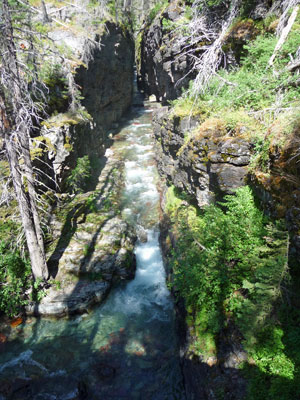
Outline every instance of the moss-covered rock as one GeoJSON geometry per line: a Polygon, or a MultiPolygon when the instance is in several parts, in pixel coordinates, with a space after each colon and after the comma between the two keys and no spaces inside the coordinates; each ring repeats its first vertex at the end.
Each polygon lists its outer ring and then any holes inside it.
{"type": "Polygon", "coordinates": [[[168,109],[164,108],[155,114],[154,120],[155,134],[159,144],[157,144],[159,150],[157,158],[160,173],[176,186],[193,196],[200,206],[206,205],[215,200],[219,200],[226,194],[232,193],[236,189],[244,184],[244,180],[247,174],[247,167],[250,161],[250,143],[240,136],[235,136],[234,132],[226,126],[226,120],[219,118],[208,119],[203,123],[195,118],[186,117],[182,119],[173,114],[168,115],[168,109]]]}
{"type": "Polygon", "coordinates": [[[50,288],[46,290],[45,295],[39,303],[30,303],[26,308],[27,314],[44,315],[59,317],[65,315],[84,312],[94,304],[103,301],[114,281],[134,278],[136,263],[133,251],[136,238],[135,234],[126,222],[121,219],[119,208],[120,191],[123,185],[123,166],[117,159],[111,158],[107,162],[99,178],[95,191],[71,196],[63,196],[50,222],[52,238],[48,246],[48,263],[52,278],[50,288]]]}

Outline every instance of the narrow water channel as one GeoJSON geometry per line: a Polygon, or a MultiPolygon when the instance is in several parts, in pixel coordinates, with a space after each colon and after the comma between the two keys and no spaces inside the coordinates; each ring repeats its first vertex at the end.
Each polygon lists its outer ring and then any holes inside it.
{"type": "Polygon", "coordinates": [[[46,319],[33,320],[22,327],[18,337],[6,345],[5,352],[0,353],[0,374],[16,385],[15,376],[21,377],[23,382],[12,399],[55,400],[81,399],[96,400],[122,399],[165,400],[185,399],[179,362],[174,322],[174,311],[171,297],[165,283],[165,273],[158,240],[159,202],[159,194],[157,188],[158,177],[155,165],[151,124],[151,108],[135,108],[115,138],[114,145],[107,151],[125,161],[125,183],[121,201],[123,217],[138,228],[141,240],[137,244],[135,249],[137,268],[135,279],[112,290],[104,304],[95,308],[90,314],[75,317],[71,319],[52,320],[46,319]],[[30,387],[23,386],[26,380],[30,381],[30,387]]]}

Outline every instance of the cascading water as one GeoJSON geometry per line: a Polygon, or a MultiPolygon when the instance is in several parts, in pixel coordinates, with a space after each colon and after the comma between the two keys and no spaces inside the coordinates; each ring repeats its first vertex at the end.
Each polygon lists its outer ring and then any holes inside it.
{"type": "Polygon", "coordinates": [[[54,400],[81,399],[97,400],[122,399],[149,399],[153,400],[172,399],[185,399],[176,341],[173,304],[165,282],[165,273],[158,240],[159,194],[156,186],[158,178],[154,160],[151,126],[151,109],[134,109],[131,118],[115,138],[115,143],[108,152],[111,156],[123,159],[125,163],[125,182],[122,200],[122,214],[125,219],[136,226],[141,240],[137,243],[135,251],[137,262],[137,267],[135,279],[112,290],[104,304],[96,308],[89,314],[70,319],[52,320],[32,320],[23,327],[19,337],[6,345],[6,351],[0,355],[0,374],[15,384],[14,377],[18,376],[31,382],[27,389],[22,386],[13,399],[54,400]]]}

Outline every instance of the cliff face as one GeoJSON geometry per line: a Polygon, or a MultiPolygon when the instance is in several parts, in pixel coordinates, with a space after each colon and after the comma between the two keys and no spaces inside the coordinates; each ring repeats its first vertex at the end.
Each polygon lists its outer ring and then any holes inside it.
{"type": "MultiPolygon", "coordinates": [[[[157,161],[160,175],[179,190],[168,189],[162,199],[162,207],[166,214],[163,219],[161,240],[169,277],[177,296],[183,298],[177,303],[182,365],[188,399],[242,399],[251,391],[250,398],[256,398],[255,385],[264,381],[264,397],[270,396],[280,372],[266,378],[263,372],[266,360],[260,353],[262,348],[268,356],[273,351],[268,346],[269,337],[262,338],[268,329],[281,330],[283,339],[298,330],[292,319],[281,321],[281,312],[287,313],[299,307],[299,259],[300,255],[299,166],[299,41],[295,39],[299,32],[299,13],[297,2],[286,2],[257,0],[252,2],[204,2],[202,18],[206,18],[206,27],[211,28],[211,37],[183,47],[179,32],[185,33],[191,26],[189,12],[190,2],[174,1],[147,26],[139,41],[140,85],[147,95],[153,95],[165,105],[173,99],[172,106],[164,107],[154,113],[154,132],[157,143],[157,161]],[[202,293],[208,278],[206,258],[200,258],[205,252],[209,253],[220,238],[217,234],[211,248],[206,245],[205,236],[209,237],[215,221],[202,226],[203,218],[206,214],[206,205],[216,203],[247,183],[255,194],[255,208],[280,227],[262,236],[268,256],[266,274],[260,282],[258,262],[246,263],[255,275],[239,283],[234,282],[230,293],[220,300],[216,307],[220,313],[222,321],[218,328],[210,327],[208,321],[213,320],[213,311],[204,309],[214,298],[215,278],[202,303],[198,305],[197,289],[202,293]],[[268,310],[259,327],[253,329],[253,342],[248,341],[245,325],[254,309],[258,316],[263,307],[268,310]],[[291,30],[282,47],[275,56],[275,63],[270,62],[283,30],[289,23],[293,12],[295,17],[291,30]],[[260,291],[272,286],[273,294],[278,290],[278,284],[267,285],[274,278],[280,282],[279,297],[267,298],[266,291],[259,301],[260,291]],[[284,269],[279,274],[270,272],[269,265],[280,266],[280,250],[289,270],[284,269]],[[229,9],[238,3],[240,14],[231,20],[229,9]],[[192,55],[197,58],[199,75],[195,78],[192,55]],[[216,57],[214,66],[208,58],[201,58],[206,54],[216,57]],[[232,298],[240,308],[227,307],[232,298]],[[288,280],[289,295],[283,294],[288,280]],[[286,73],[288,83],[280,81],[286,73]],[[189,88],[182,96],[181,87],[189,88]],[[186,31],[181,27],[186,17],[186,31]],[[278,244],[274,259],[271,254],[278,244]],[[250,310],[251,295],[254,300],[250,310]]],[[[239,260],[228,256],[224,269],[226,277],[217,290],[223,291],[233,271],[240,274],[239,260]]],[[[275,398],[285,398],[284,386],[276,389],[275,398]]],[[[222,260],[212,267],[213,271],[221,271],[222,260]]],[[[293,354],[291,371],[299,363],[293,354]]],[[[270,357],[267,362],[270,370],[275,366],[270,357]]],[[[261,252],[258,261],[266,257],[261,252]]]]}
{"type": "Polygon", "coordinates": [[[199,128],[199,121],[195,118],[186,117],[181,119],[175,115],[168,116],[167,109],[162,109],[154,116],[154,128],[155,136],[158,142],[158,167],[161,175],[178,188],[182,189],[196,199],[200,208],[217,200],[221,200],[224,195],[229,194],[235,189],[243,185],[250,159],[250,144],[240,138],[224,134],[222,125],[220,121],[212,121],[211,125],[207,126],[207,130],[197,132],[197,125],[199,128]],[[187,133],[193,129],[195,133],[190,139],[187,133]]]}
{"type": "Polygon", "coordinates": [[[91,56],[91,60],[86,68],[82,66],[78,70],[75,78],[78,85],[82,87],[83,105],[91,116],[93,120],[91,124],[81,129],[77,129],[76,147],[79,156],[93,152],[93,154],[103,154],[103,148],[108,137],[108,130],[114,122],[118,121],[124,112],[130,107],[132,99],[133,81],[133,70],[134,48],[132,38],[119,27],[112,23],[106,25],[107,30],[101,40],[100,48],[95,48],[91,56]]]}
{"type": "MultiPolygon", "coordinates": [[[[75,167],[77,159],[86,155],[93,157],[102,156],[109,144],[109,130],[113,125],[131,105],[133,85],[133,70],[134,48],[133,41],[130,34],[111,22],[107,22],[105,31],[100,36],[95,34],[95,43],[90,47],[87,63],[77,68],[74,75],[75,83],[80,90],[82,98],[81,102],[89,116],[85,118],[64,114],[52,117],[42,130],[42,135],[50,140],[52,147],[48,155],[48,159],[53,167],[54,179],[59,182],[63,181],[69,169],[75,167]]],[[[75,36],[73,43],[74,51],[86,51],[83,44],[75,36]]],[[[58,35],[57,40],[62,39],[58,35]]]]}
{"type": "Polygon", "coordinates": [[[176,32],[169,31],[169,27],[164,27],[164,20],[174,25],[184,14],[184,8],[180,6],[175,1],[160,14],[156,17],[150,26],[146,26],[142,34],[138,57],[139,68],[138,73],[138,80],[140,89],[144,91],[146,95],[155,95],[157,100],[166,105],[168,100],[172,100],[176,98],[181,94],[182,88],[187,87],[189,81],[194,77],[194,73],[189,73],[192,65],[192,59],[188,55],[183,55],[183,46],[179,42],[176,32]],[[181,54],[180,58],[177,57],[181,54]]]}
{"type": "MultiPolygon", "coordinates": [[[[209,23],[209,30],[197,37],[198,33],[193,37],[193,32],[197,31],[198,27],[192,25],[191,18],[192,14],[191,1],[172,1],[159,12],[152,22],[145,23],[138,40],[138,52],[137,57],[139,86],[148,96],[153,95],[164,105],[180,96],[183,89],[188,88],[190,82],[195,79],[197,72],[195,56],[198,57],[205,52],[207,45],[218,36],[222,26],[228,18],[230,8],[228,2],[214,2],[218,5],[212,6],[202,5],[204,19],[209,23]]],[[[218,63],[227,69],[238,66],[242,53],[242,47],[257,35],[258,31],[253,21],[265,18],[271,10],[276,13],[280,7],[280,2],[276,1],[271,8],[269,0],[258,0],[252,2],[243,9],[247,12],[247,21],[230,29],[227,33],[222,47],[223,59],[218,63]]]]}

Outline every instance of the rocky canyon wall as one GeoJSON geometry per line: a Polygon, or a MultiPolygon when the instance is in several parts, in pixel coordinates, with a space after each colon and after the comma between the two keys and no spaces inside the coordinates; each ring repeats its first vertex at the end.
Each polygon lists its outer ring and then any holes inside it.
{"type": "Polygon", "coordinates": [[[86,64],[77,68],[74,77],[75,83],[81,92],[81,104],[87,112],[87,116],[73,115],[69,111],[52,117],[45,123],[46,127],[42,128],[42,135],[51,141],[53,148],[48,154],[48,160],[53,166],[54,178],[58,183],[63,182],[68,173],[69,169],[75,167],[77,159],[86,155],[90,157],[99,157],[104,155],[106,149],[109,145],[109,129],[116,127],[115,124],[129,108],[132,102],[133,84],[134,46],[133,40],[129,32],[112,22],[107,22],[101,35],[95,34],[93,45],[89,44],[90,49],[86,49],[83,44],[75,36],[73,40],[74,52],[89,51],[88,60],[86,64]]]}

